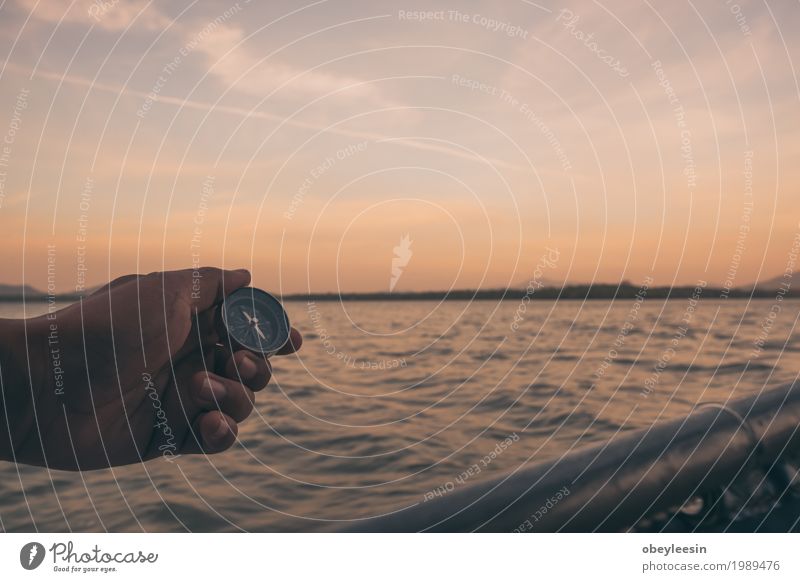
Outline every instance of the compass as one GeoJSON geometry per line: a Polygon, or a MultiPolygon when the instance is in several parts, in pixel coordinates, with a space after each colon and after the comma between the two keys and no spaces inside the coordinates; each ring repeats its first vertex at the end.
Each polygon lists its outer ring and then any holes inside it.
{"type": "Polygon", "coordinates": [[[224,299],[221,310],[222,331],[234,345],[268,357],[273,355],[289,342],[290,334],[290,326],[288,316],[280,302],[272,295],[262,290],[250,287],[238,289],[224,299]]]}

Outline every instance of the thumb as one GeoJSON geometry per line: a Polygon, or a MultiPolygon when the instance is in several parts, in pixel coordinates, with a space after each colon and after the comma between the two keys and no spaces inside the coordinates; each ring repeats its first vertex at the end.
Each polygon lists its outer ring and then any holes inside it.
{"type": "Polygon", "coordinates": [[[250,283],[250,273],[246,270],[225,270],[209,267],[205,268],[181,271],[172,274],[180,279],[179,284],[184,293],[188,293],[192,323],[189,336],[175,355],[175,359],[181,359],[201,347],[219,341],[214,323],[217,312],[216,306],[222,302],[228,295],[250,283]]]}
{"type": "Polygon", "coordinates": [[[246,269],[232,270],[227,270],[211,267],[179,271],[175,272],[181,279],[182,288],[188,291],[190,303],[194,310],[201,311],[207,310],[222,302],[224,298],[238,289],[246,286],[250,283],[251,275],[246,269]]]}

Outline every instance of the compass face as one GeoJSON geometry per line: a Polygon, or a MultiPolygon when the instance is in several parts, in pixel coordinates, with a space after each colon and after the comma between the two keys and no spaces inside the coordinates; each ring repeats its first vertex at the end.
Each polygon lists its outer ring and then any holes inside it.
{"type": "Polygon", "coordinates": [[[275,353],[288,342],[290,335],[290,326],[288,317],[280,302],[270,294],[256,288],[240,288],[225,299],[222,306],[222,318],[225,329],[230,339],[249,350],[269,356],[275,353]]]}

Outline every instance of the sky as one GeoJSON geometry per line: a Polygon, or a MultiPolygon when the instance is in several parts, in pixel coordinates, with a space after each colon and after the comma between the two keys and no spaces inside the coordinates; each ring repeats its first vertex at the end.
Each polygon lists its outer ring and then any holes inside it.
{"type": "Polygon", "coordinates": [[[800,227],[800,53],[798,1],[639,2],[471,1],[454,2],[228,1],[3,0],[0,4],[0,211],[6,269],[0,280],[71,292],[129,273],[212,265],[252,269],[255,284],[277,292],[372,291],[506,287],[538,278],[556,282],[654,281],[658,285],[708,283],[740,285],[777,276],[787,268],[800,227]]]}

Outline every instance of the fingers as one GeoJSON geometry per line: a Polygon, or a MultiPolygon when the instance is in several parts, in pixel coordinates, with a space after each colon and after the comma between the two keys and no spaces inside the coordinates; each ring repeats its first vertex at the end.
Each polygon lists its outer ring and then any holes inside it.
{"type": "Polygon", "coordinates": [[[290,333],[290,337],[288,342],[275,354],[278,355],[286,355],[291,354],[299,350],[302,345],[303,341],[302,335],[299,331],[294,328],[292,328],[290,333]]]}
{"type": "Polygon", "coordinates": [[[187,454],[196,453],[215,453],[223,451],[231,447],[235,441],[238,434],[238,421],[242,421],[252,412],[254,404],[254,393],[239,382],[206,372],[199,372],[193,375],[190,382],[190,393],[195,405],[206,411],[198,414],[185,441],[182,452],[187,454]]]}
{"type": "Polygon", "coordinates": [[[238,434],[238,425],[230,416],[218,411],[212,411],[199,415],[193,424],[181,452],[186,454],[199,453],[215,453],[223,451],[231,447],[234,443],[238,434]]]}
{"type": "Polygon", "coordinates": [[[240,422],[244,420],[250,415],[254,408],[255,396],[252,390],[237,380],[233,380],[208,372],[198,372],[190,379],[190,392],[195,403],[201,410],[211,410],[218,409],[230,416],[233,420],[240,422]]]}
{"type": "Polygon", "coordinates": [[[229,379],[239,381],[252,390],[258,391],[264,388],[271,378],[271,367],[268,361],[264,358],[250,352],[242,350],[235,353],[227,359],[224,371],[224,375],[229,379]]]}

